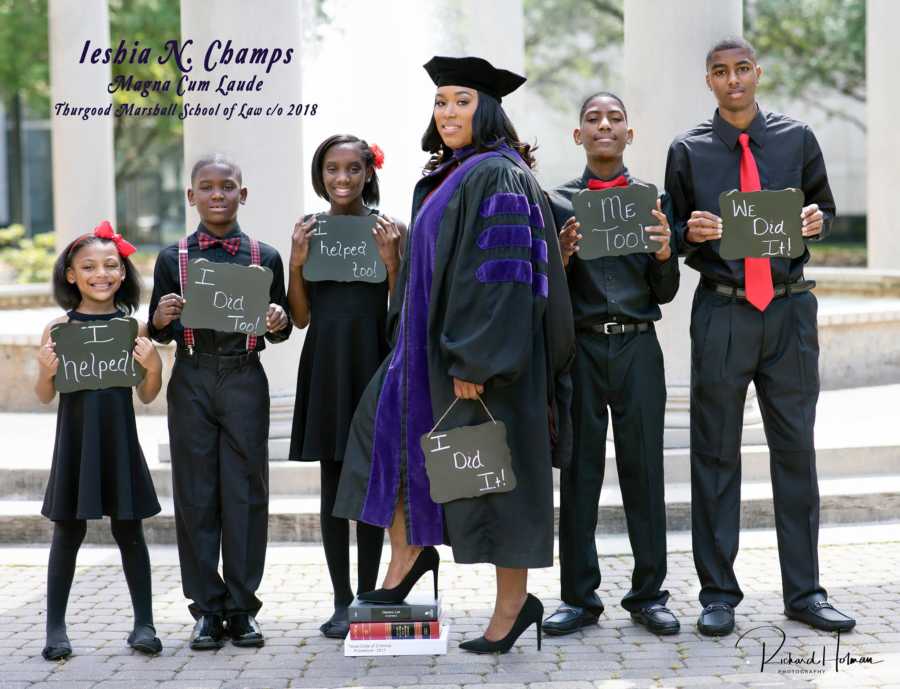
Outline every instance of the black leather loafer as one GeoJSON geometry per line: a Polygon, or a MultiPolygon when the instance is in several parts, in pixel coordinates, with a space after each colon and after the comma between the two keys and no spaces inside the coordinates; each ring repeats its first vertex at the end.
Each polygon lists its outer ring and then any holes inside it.
{"type": "Polygon", "coordinates": [[[189,643],[191,650],[215,650],[221,648],[224,644],[224,631],[222,619],[219,615],[203,615],[197,621],[191,634],[189,643]]]}
{"type": "Polygon", "coordinates": [[[817,629],[829,632],[838,631],[845,632],[854,628],[856,620],[842,613],[833,607],[828,601],[820,600],[812,603],[805,608],[798,610],[785,609],[785,615],[789,618],[803,622],[817,629]]]}
{"type": "Polygon", "coordinates": [[[155,655],[161,653],[162,649],[161,641],[157,638],[155,630],[152,626],[142,626],[132,631],[127,640],[128,645],[132,648],[142,653],[149,655],[155,655]]]}
{"type": "Polygon", "coordinates": [[[631,613],[632,620],[644,626],[653,633],[660,636],[677,634],[680,630],[680,624],[674,613],[662,604],[655,604],[631,613]]]}
{"type": "Polygon", "coordinates": [[[232,644],[239,647],[262,647],[265,643],[264,637],[258,624],[253,616],[245,613],[232,615],[228,620],[228,627],[227,631],[232,640],[232,644]]]}
{"type": "Polygon", "coordinates": [[[544,620],[542,627],[543,631],[549,635],[559,636],[573,633],[584,627],[597,624],[599,617],[584,608],[563,604],[554,613],[544,620]]]}
{"type": "Polygon", "coordinates": [[[700,633],[706,636],[722,636],[730,634],[734,628],[734,607],[726,603],[717,602],[706,605],[700,615],[697,624],[698,629],[700,633]]]}
{"type": "Polygon", "coordinates": [[[347,607],[337,607],[331,618],[321,625],[319,629],[326,638],[345,639],[349,632],[349,626],[348,611],[347,607]]]}

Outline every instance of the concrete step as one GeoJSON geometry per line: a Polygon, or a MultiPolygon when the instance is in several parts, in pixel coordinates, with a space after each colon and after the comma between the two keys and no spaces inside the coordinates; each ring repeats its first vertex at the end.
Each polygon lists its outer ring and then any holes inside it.
{"type": "MultiPolygon", "coordinates": [[[[817,471],[820,479],[833,479],[856,476],[879,476],[900,475],[900,445],[865,445],[857,447],[820,447],[817,451],[817,471]]],[[[270,466],[270,495],[280,497],[309,497],[318,499],[320,483],[320,471],[318,462],[271,461],[270,466]]],[[[49,474],[49,466],[0,466],[0,500],[42,500],[49,474]]],[[[745,481],[765,482],[770,480],[770,458],[767,446],[745,446],[742,450],[742,476],[745,481]]],[[[688,449],[666,450],[664,456],[666,481],[670,484],[688,483],[690,479],[690,458],[688,449]]],[[[171,464],[158,462],[149,464],[158,497],[172,497],[171,464]]],[[[611,487],[618,483],[614,446],[608,442],[605,484],[611,487]]],[[[560,473],[554,470],[554,485],[558,487],[560,473]]]]}
{"type": "MultiPolygon", "coordinates": [[[[821,508],[821,525],[854,524],[900,521],[900,474],[887,476],[834,478],[820,480],[821,508]]],[[[270,503],[269,542],[311,543],[320,541],[318,498],[309,496],[273,497],[270,503]]],[[[41,502],[36,500],[0,500],[0,544],[49,543],[53,523],[40,515],[41,502]]],[[[774,522],[770,482],[747,481],[742,487],[741,522],[743,528],[773,528],[774,522]]],[[[667,528],[672,531],[690,530],[690,483],[672,483],[666,486],[667,528]]],[[[624,533],[626,528],[620,493],[616,487],[609,486],[601,496],[597,533],[603,535],[624,533]]],[[[176,543],[172,500],[164,497],[162,514],[145,521],[145,531],[148,542],[160,544],[176,543]]],[[[90,521],[87,542],[107,544],[112,543],[108,525],[102,521],[90,521]]],[[[557,525],[559,497],[557,492],[555,497],[557,525]]],[[[351,538],[356,530],[350,529],[351,538]]]]}

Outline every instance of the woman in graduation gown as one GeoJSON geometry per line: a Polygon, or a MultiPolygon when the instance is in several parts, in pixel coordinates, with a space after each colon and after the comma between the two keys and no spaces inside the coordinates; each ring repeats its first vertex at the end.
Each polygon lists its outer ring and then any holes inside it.
{"type": "Polygon", "coordinates": [[[529,624],[536,623],[540,647],[541,602],[527,591],[527,568],[553,565],[553,506],[551,460],[564,462],[571,445],[568,407],[570,388],[567,371],[575,347],[572,315],[553,218],[545,197],[530,170],[534,160],[528,145],[521,143],[499,101],[526,81],[522,76],[494,67],[484,59],[435,57],[424,66],[437,87],[432,118],[421,143],[432,157],[414,191],[411,224],[391,311],[393,349],[366,390],[352,421],[334,515],[389,528],[392,551],[384,588],[359,596],[374,602],[400,602],[423,574],[433,570],[436,585],[439,557],[433,545],[449,542],[456,563],[494,563],[497,574],[497,599],[485,636],[460,645],[473,652],[506,652],[529,624]],[[437,504],[432,501],[420,441],[456,398],[460,398],[440,429],[476,425],[487,421],[479,396],[496,419],[505,422],[517,484],[514,490],[437,504]]]}

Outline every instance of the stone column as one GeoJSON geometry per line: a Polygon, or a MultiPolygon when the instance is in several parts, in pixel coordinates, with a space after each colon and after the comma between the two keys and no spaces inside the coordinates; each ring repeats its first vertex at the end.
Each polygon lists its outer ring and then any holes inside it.
{"type": "MultiPolygon", "coordinates": [[[[663,3],[652,0],[625,0],[624,57],[625,86],[623,95],[635,134],[634,143],[626,153],[629,168],[644,179],[653,182],[662,192],[668,146],[677,134],[712,116],[717,103],[705,84],[705,57],[709,48],[720,38],[742,34],[742,0],[686,0],[676,3],[663,3]]],[[[676,300],[662,308],[663,316],[658,332],[665,359],[668,399],[666,417],[666,447],[687,447],[689,442],[690,312],[692,296],[700,275],[682,263],[681,285],[676,300]]],[[[744,444],[761,443],[761,433],[747,426],[759,420],[752,385],[748,397],[744,444]]]]}
{"type": "MultiPolygon", "coordinates": [[[[303,208],[302,147],[302,117],[286,115],[290,106],[301,103],[301,3],[285,1],[266,3],[265,11],[243,0],[219,0],[212,15],[208,4],[181,0],[181,32],[183,40],[194,40],[187,50],[194,66],[188,76],[193,80],[210,80],[209,91],[185,93],[184,104],[207,106],[221,104],[218,116],[190,117],[184,120],[185,189],[189,184],[190,169],[197,158],[211,152],[221,152],[232,157],[241,165],[244,184],[248,189],[247,203],[240,209],[239,222],[247,233],[275,247],[281,254],[286,266],[290,251],[290,234],[303,208]],[[266,74],[266,64],[236,64],[234,59],[207,72],[203,64],[206,51],[214,41],[221,40],[223,44],[229,39],[235,55],[241,48],[294,50],[290,63],[279,62],[266,74]],[[263,80],[260,91],[240,92],[224,95],[215,92],[223,74],[230,80],[263,80]],[[240,117],[239,112],[243,104],[265,108],[279,104],[284,109],[284,115],[240,117]],[[228,120],[225,114],[231,105],[237,108],[228,120]]],[[[272,411],[270,438],[271,459],[287,459],[298,362],[302,339],[296,331],[287,342],[268,346],[262,357],[270,384],[272,411]]],[[[186,206],[186,229],[191,233],[199,220],[195,210],[186,206]]],[[[222,47],[214,53],[222,58],[222,47]]]]}
{"type": "Polygon", "coordinates": [[[900,103],[896,87],[896,75],[892,73],[892,66],[900,62],[900,44],[896,39],[895,28],[900,22],[900,4],[891,0],[867,0],[866,9],[867,149],[867,251],[869,268],[894,269],[900,265],[900,244],[897,240],[896,197],[897,162],[900,158],[900,139],[897,135],[894,118],[900,103]]]}
{"type": "Polygon", "coordinates": [[[115,172],[112,117],[92,117],[87,120],[55,114],[55,103],[66,103],[70,106],[104,106],[112,102],[107,88],[112,78],[109,64],[78,63],[85,41],[90,40],[92,46],[107,47],[110,41],[107,2],[103,0],[50,0],[48,9],[51,97],[51,125],[54,220],[57,247],[62,247],[106,218],[115,225],[115,172]]]}

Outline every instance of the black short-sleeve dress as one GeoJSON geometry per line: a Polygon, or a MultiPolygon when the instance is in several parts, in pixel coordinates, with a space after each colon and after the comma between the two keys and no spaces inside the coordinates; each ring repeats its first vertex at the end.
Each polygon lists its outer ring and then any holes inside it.
{"type": "Polygon", "coordinates": [[[299,366],[290,450],[290,459],[300,461],[342,461],[351,420],[364,390],[389,351],[386,335],[386,326],[389,286],[386,280],[380,283],[323,281],[306,283],[310,312],[310,324],[305,338],[299,366]]]}
{"type": "MultiPolygon", "coordinates": [[[[41,513],[50,520],[97,519],[107,516],[119,519],[144,519],[161,511],[149,470],[139,443],[134,413],[132,388],[118,387],[98,390],[86,390],[59,394],[55,443],[52,465],[41,513]]],[[[121,312],[99,316],[70,311],[68,315],[70,321],[107,320],[125,315],[121,312]]]]}

